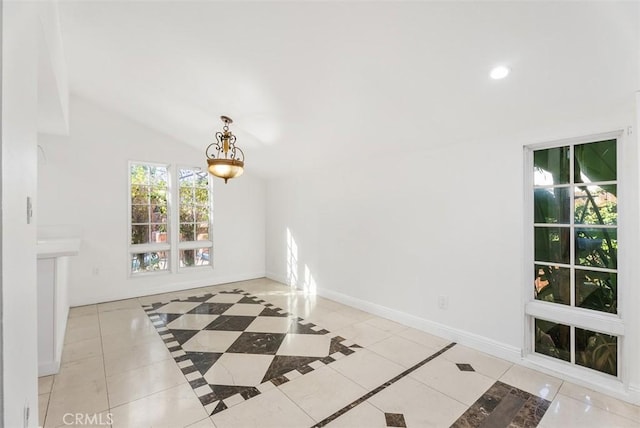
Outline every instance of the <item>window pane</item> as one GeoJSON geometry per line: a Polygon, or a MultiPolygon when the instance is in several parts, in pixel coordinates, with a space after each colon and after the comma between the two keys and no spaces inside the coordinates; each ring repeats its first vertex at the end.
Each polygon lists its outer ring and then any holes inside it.
{"type": "Polygon", "coordinates": [[[568,264],[570,257],[570,229],[557,227],[535,227],[535,260],[539,261],[563,263],[568,264]]]}
{"type": "Polygon", "coordinates": [[[185,224],[180,224],[180,241],[194,241],[195,235],[194,237],[195,231],[195,225],[192,223],[183,223],[185,224]]]}
{"type": "Polygon", "coordinates": [[[206,266],[210,265],[210,261],[209,254],[210,248],[203,248],[184,250],[180,250],[180,267],[202,266],[206,266]]]}
{"type": "Polygon", "coordinates": [[[149,184],[149,170],[148,166],[144,165],[139,165],[135,164],[131,166],[131,185],[138,184],[149,184]]]}
{"type": "Polygon", "coordinates": [[[195,202],[196,204],[205,206],[208,205],[208,193],[209,193],[207,188],[196,188],[195,191],[195,202]]]}
{"type": "Polygon", "coordinates": [[[181,187],[180,190],[180,203],[185,205],[189,205],[193,204],[194,201],[193,196],[193,188],[189,187],[181,187]]]}
{"type": "Polygon", "coordinates": [[[165,205],[152,205],[151,208],[151,222],[156,223],[167,223],[167,206],[165,205]]]}
{"type": "Polygon", "coordinates": [[[161,188],[166,188],[166,184],[168,183],[168,173],[166,167],[160,167],[152,166],[149,168],[150,172],[150,184],[157,186],[161,188]]]}
{"type": "Polygon", "coordinates": [[[188,169],[180,169],[179,172],[179,186],[182,187],[193,187],[194,183],[194,174],[192,170],[188,169]]]}
{"type": "Polygon", "coordinates": [[[131,244],[143,244],[149,242],[149,225],[132,225],[132,229],[131,244]]]}
{"type": "Polygon", "coordinates": [[[195,221],[200,222],[208,222],[209,218],[209,212],[208,208],[203,206],[200,206],[195,208],[195,212],[196,216],[195,221]]]}
{"type": "Polygon", "coordinates": [[[180,253],[180,267],[187,267],[194,266],[195,264],[195,251],[191,249],[187,250],[181,250],[180,253]]]}
{"type": "Polygon", "coordinates": [[[617,313],[617,276],[615,273],[591,271],[576,269],[575,275],[576,293],[576,306],[588,309],[611,313],[617,313]]]}
{"type": "Polygon", "coordinates": [[[164,224],[151,224],[151,242],[157,243],[162,242],[167,242],[167,226],[164,224]]]}
{"type": "Polygon", "coordinates": [[[132,204],[149,204],[149,187],[140,185],[132,185],[131,190],[131,200],[132,204]]]}
{"type": "Polygon", "coordinates": [[[575,336],[576,364],[590,368],[610,375],[617,376],[617,337],[601,333],[575,328],[575,336]]]}
{"type": "Polygon", "coordinates": [[[131,223],[149,223],[149,209],[148,205],[133,205],[132,210],[131,223]]]}
{"type": "Polygon", "coordinates": [[[550,356],[559,359],[566,361],[570,361],[570,329],[568,325],[558,324],[553,322],[540,319],[535,319],[535,352],[550,356]]]}
{"type": "Polygon", "coordinates": [[[574,169],[575,183],[584,183],[604,181],[615,181],[617,176],[616,151],[616,139],[599,142],[577,145],[574,148],[574,154],[575,160],[574,169]]]}
{"type": "Polygon", "coordinates": [[[137,253],[132,254],[131,265],[131,272],[133,273],[168,270],[169,251],[161,251],[159,252],[137,253]]]}
{"type": "Polygon", "coordinates": [[[181,206],[180,213],[180,222],[186,223],[187,222],[193,222],[194,220],[194,215],[193,208],[190,206],[181,206]]]}
{"type": "Polygon", "coordinates": [[[617,266],[617,230],[612,228],[576,228],[575,248],[576,252],[576,258],[575,263],[579,265],[615,269],[617,266]]]}
{"type": "Polygon", "coordinates": [[[561,223],[568,224],[570,217],[570,188],[564,187],[562,188],[539,188],[534,190],[534,223],[561,223]]]}
{"type": "Polygon", "coordinates": [[[570,269],[553,266],[539,265],[535,265],[535,278],[534,282],[535,288],[535,299],[559,304],[570,305],[570,290],[571,286],[570,279],[571,274],[570,269]]]}
{"type": "Polygon", "coordinates": [[[534,185],[550,185],[565,184],[569,182],[569,146],[534,151],[534,185]]]}
{"type": "Polygon", "coordinates": [[[575,224],[592,224],[613,225],[617,224],[617,185],[607,185],[602,187],[598,186],[581,186],[575,188],[575,224]]]}
{"type": "Polygon", "coordinates": [[[209,175],[207,171],[201,171],[196,173],[195,181],[195,185],[196,187],[207,188],[208,186],[208,179],[209,175]]]}
{"type": "Polygon", "coordinates": [[[209,232],[209,225],[205,223],[206,224],[199,224],[197,225],[196,234],[196,240],[208,240],[209,232]]]}
{"type": "Polygon", "coordinates": [[[165,189],[163,189],[156,187],[152,187],[150,190],[150,203],[156,205],[166,205],[167,203],[167,193],[165,189]]]}

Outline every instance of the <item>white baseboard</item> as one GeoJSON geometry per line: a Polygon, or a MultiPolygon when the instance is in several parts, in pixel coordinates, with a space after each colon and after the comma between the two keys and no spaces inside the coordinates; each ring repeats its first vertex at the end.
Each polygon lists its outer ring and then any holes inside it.
{"type": "Polygon", "coordinates": [[[43,363],[39,363],[38,368],[38,377],[46,376],[56,374],[59,372],[60,365],[60,361],[50,361],[43,363]]]}
{"type": "Polygon", "coordinates": [[[520,362],[521,358],[521,349],[495,340],[458,329],[383,306],[327,289],[318,289],[317,292],[320,296],[360,309],[378,316],[392,320],[400,323],[452,341],[511,362],[520,362]]]}
{"type": "Polygon", "coordinates": [[[179,291],[242,281],[261,278],[265,277],[265,271],[248,273],[211,278],[205,278],[194,280],[168,283],[164,284],[160,287],[147,287],[143,288],[131,287],[126,292],[108,293],[78,299],[71,302],[72,307],[108,302],[145,296],[179,291]]]}

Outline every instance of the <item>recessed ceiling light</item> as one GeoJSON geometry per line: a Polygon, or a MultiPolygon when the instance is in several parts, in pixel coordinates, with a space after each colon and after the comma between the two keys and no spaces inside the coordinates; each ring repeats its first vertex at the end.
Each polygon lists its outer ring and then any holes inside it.
{"type": "Polygon", "coordinates": [[[495,80],[503,79],[504,78],[509,74],[510,70],[508,67],[504,66],[497,66],[492,69],[490,73],[490,77],[495,80]]]}

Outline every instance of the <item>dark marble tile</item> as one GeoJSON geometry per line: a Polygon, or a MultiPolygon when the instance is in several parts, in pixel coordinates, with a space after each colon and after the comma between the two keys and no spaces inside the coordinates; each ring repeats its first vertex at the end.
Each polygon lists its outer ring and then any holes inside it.
{"type": "Polygon", "coordinates": [[[227,409],[227,406],[223,403],[225,402],[220,401],[216,407],[214,409],[210,416],[212,415],[220,412],[227,409]]]}
{"type": "Polygon", "coordinates": [[[329,364],[335,361],[335,359],[330,356],[328,356],[321,359],[319,360],[325,364],[329,364]]]}
{"type": "Polygon", "coordinates": [[[282,317],[286,317],[289,315],[286,313],[280,313],[277,311],[281,309],[279,308],[265,307],[265,309],[258,315],[261,316],[267,316],[282,317]]]}
{"type": "Polygon", "coordinates": [[[257,388],[253,387],[252,387],[245,390],[240,393],[242,397],[246,400],[251,398],[260,394],[260,392],[257,388]]]}
{"type": "Polygon", "coordinates": [[[300,367],[305,366],[319,358],[315,357],[287,356],[282,356],[276,355],[270,365],[261,382],[263,382],[275,378],[300,367]]]}
{"type": "Polygon", "coordinates": [[[277,386],[281,385],[289,381],[289,379],[284,376],[280,376],[270,379],[270,383],[271,382],[276,386],[277,386]]]}
{"type": "Polygon", "coordinates": [[[184,314],[174,314],[158,313],[157,316],[158,314],[160,318],[165,325],[176,319],[181,317],[184,314]]]}
{"type": "Polygon", "coordinates": [[[203,378],[201,377],[189,382],[191,388],[196,389],[204,385],[207,385],[207,381],[203,378]]]}
{"type": "Polygon", "coordinates": [[[407,426],[403,414],[395,413],[385,413],[385,419],[387,428],[388,427],[399,427],[406,428],[407,426]]]}
{"type": "Polygon", "coordinates": [[[196,307],[187,313],[192,314],[214,314],[219,315],[223,313],[230,308],[234,304],[230,303],[203,303],[196,307]]]}
{"type": "Polygon", "coordinates": [[[181,369],[181,370],[184,375],[190,374],[191,373],[197,371],[197,368],[194,366],[189,366],[187,367],[181,369]]]}
{"type": "Polygon", "coordinates": [[[259,304],[258,299],[254,297],[246,296],[244,297],[238,301],[238,303],[257,304],[259,304]]]}
{"type": "Polygon", "coordinates": [[[549,406],[550,402],[509,385],[498,381],[469,408],[452,426],[456,428],[489,428],[498,427],[531,428],[536,427],[549,406]]]}
{"type": "Polygon", "coordinates": [[[322,335],[327,333],[326,329],[317,331],[311,328],[316,326],[313,323],[303,324],[299,322],[293,322],[288,332],[294,334],[303,334],[322,335]],[[325,333],[321,332],[324,331],[325,333]]]}
{"type": "Polygon", "coordinates": [[[460,371],[469,371],[474,372],[475,370],[470,364],[464,363],[456,363],[456,365],[460,371]]]}
{"type": "Polygon", "coordinates": [[[299,372],[302,374],[305,374],[310,372],[314,370],[313,368],[307,365],[303,365],[305,366],[298,367],[297,370],[299,372]]]}
{"type": "Polygon", "coordinates": [[[523,406],[526,400],[524,400],[516,395],[508,394],[500,402],[488,416],[482,422],[478,428],[507,427],[511,422],[523,406]]]}
{"type": "Polygon", "coordinates": [[[213,295],[209,293],[202,296],[199,296],[189,297],[183,301],[192,302],[204,302],[214,296],[213,295]]]}
{"type": "Polygon", "coordinates": [[[204,352],[187,352],[186,354],[193,364],[196,369],[204,376],[204,375],[212,366],[223,354],[222,353],[204,352]]]}
{"type": "Polygon", "coordinates": [[[186,330],[170,329],[170,331],[173,335],[176,341],[181,345],[185,343],[190,339],[196,334],[200,331],[198,330],[186,330]]]}
{"type": "Polygon", "coordinates": [[[332,338],[330,344],[329,353],[330,355],[336,353],[336,352],[340,352],[346,355],[353,352],[348,347],[344,346],[341,342],[345,340],[345,339],[340,336],[337,336],[332,338]]]}
{"type": "Polygon", "coordinates": [[[204,328],[204,330],[213,330],[236,331],[243,331],[255,320],[256,316],[237,316],[221,315],[204,328]]]}
{"type": "Polygon", "coordinates": [[[219,385],[211,384],[212,393],[206,395],[213,394],[214,400],[222,400],[236,394],[241,394],[245,391],[255,387],[249,386],[241,386],[219,385]]]}
{"type": "Polygon", "coordinates": [[[256,354],[275,355],[281,343],[286,335],[277,333],[266,333],[244,332],[238,338],[227,350],[227,352],[234,353],[247,353],[256,354]]]}

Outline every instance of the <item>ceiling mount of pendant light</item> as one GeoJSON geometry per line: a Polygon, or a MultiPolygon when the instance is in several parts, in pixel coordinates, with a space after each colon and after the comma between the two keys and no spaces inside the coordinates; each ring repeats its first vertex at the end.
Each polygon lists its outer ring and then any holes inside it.
{"type": "Polygon", "coordinates": [[[229,124],[233,123],[232,119],[226,116],[220,116],[224,124],[222,132],[216,132],[215,136],[216,140],[207,147],[206,152],[208,167],[208,171],[215,176],[224,179],[226,184],[229,178],[236,178],[243,174],[244,168],[244,154],[240,148],[236,147],[236,138],[229,129],[229,124]]]}

